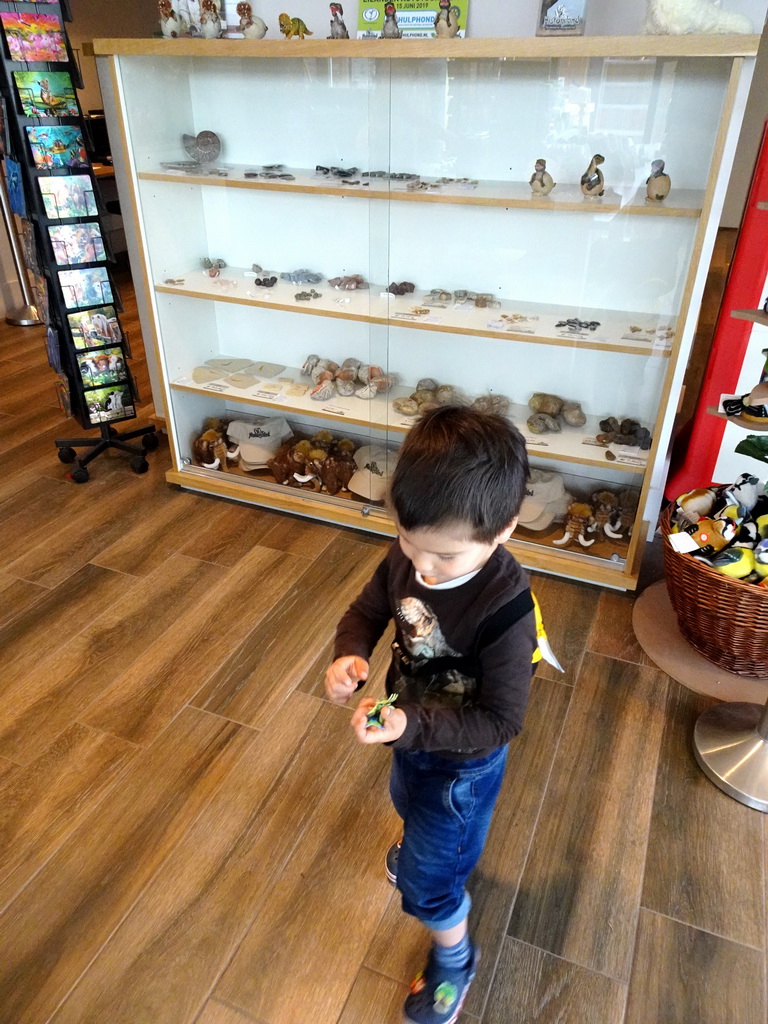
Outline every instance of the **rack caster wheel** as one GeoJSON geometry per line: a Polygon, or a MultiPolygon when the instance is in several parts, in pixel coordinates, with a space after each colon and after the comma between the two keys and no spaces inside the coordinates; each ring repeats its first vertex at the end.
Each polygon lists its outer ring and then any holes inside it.
{"type": "Polygon", "coordinates": [[[70,447],[58,449],[58,457],[61,462],[67,464],[74,462],[76,458],[76,451],[70,447]]]}
{"type": "Polygon", "coordinates": [[[131,468],[135,473],[140,474],[146,473],[149,468],[149,463],[144,457],[136,457],[130,461],[131,468]]]}
{"type": "Polygon", "coordinates": [[[159,445],[159,441],[157,436],[154,432],[150,434],[147,434],[142,437],[142,445],[145,451],[153,451],[157,449],[159,445]]]}
{"type": "Polygon", "coordinates": [[[89,479],[89,473],[87,469],[83,467],[77,467],[71,471],[69,475],[70,479],[74,482],[80,484],[87,482],[89,479]]]}

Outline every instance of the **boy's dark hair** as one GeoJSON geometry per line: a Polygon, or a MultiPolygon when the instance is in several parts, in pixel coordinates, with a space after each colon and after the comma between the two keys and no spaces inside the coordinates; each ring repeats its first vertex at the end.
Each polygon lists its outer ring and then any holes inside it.
{"type": "Polygon", "coordinates": [[[518,514],[524,497],[529,468],[524,439],[516,427],[505,417],[460,406],[439,406],[426,412],[406,435],[390,484],[389,497],[399,525],[408,530],[458,523],[468,525],[473,541],[488,544],[505,530],[518,514]]]}

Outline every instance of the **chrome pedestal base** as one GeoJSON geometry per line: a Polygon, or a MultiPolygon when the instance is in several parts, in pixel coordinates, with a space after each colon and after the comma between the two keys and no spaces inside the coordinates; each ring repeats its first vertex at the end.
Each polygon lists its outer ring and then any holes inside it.
{"type": "Polygon", "coordinates": [[[30,305],[24,305],[18,309],[10,311],[6,316],[5,319],[8,324],[16,326],[30,326],[42,324],[42,322],[35,307],[30,305]]]}
{"type": "Polygon", "coordinates": [[[768,712],[768,708],[757,704],[736,702],[719,704],[700,716],[695,725],[693,744],[695,757],[702,770],[713,783],[730,796],[748,806],[764,812],[768,812],[768,712]]]}

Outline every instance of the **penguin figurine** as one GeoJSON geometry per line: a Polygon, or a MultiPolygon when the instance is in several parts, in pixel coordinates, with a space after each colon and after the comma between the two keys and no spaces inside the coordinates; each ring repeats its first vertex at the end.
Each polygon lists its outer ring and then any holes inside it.
{"type": "Polygon", "coordinates": [[[382,38],[393,39],[398,39],[402,38],[402,33],[398,24],[396,10],[393,3],[387,3],[385,7],[385,19],[381,35],[382,38]]]}
{"type": "Polygon", "coordinates": [[[253,15],[251,4],[245,0],[237,3],[236,12],[240,19],[240,30],[245,38],[256,39],[260,39],[264,37],[268,29],[266,23],[259,17],[253,15]]]}
{"type": "Polygon", "coordinates": [[[552,191],[556,184],[546,169],[546,160],[539,158],[535,163],[535,170],[529,182],[533,195],[546,196],[552,191]]]}
{"type": "Polygon", "coordinates": [[[158,4],[158,8],[160,16],[160,24],[162,35],[168,38],[176,38],[186,33],[188,27],[170,0],[159,0],[158,4]]]}
{"type": "Polygon", "coordinates": [[[599,154],[594,154],[587,169],[581,178],[580,183],[581,190],[584,195],[588,197],[592,197],[603,196],[605,190],[603,173],[599,169],[599,165],[604,164],[604,157],[599,154]]]}
{"type": "Polygon", "coordinates": [[[439,8],[434,21],[434,28],[437,37],[444,38],[452,38],[457,36],[459,29],[458,15],[455,8],[451,8],[451,0],[439,0],[439,8]]]}
{"type": "Polygon", "coordinates": [[[647,200],[656,202],[664,200],[669,194],[671,187],[671,181],[669,176],[664,172],[665,164],[665,160],[657,159],[652,162],[651,169],[651,174],[646,181],[646,196],[647,200]]]}
{"type": "Polygon", "coordinates": [[[220,17],[219,6],[217,0],[201,0],[200,33],[203,38],[219,38],[222,33],[222,26],[220,17]]]}
{"type": "Polygon", "coordinates": [[[349,39],[349,34],[343,19],[343,9],[341,3],[334,2],[330,4],[331,19],[330,24],[330,39],[349,39]]]}

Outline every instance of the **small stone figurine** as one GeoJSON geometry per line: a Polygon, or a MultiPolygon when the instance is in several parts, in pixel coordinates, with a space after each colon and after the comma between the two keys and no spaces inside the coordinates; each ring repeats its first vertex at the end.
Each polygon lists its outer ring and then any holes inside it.
{"type": "Polygon", "coordinates": [[[158,8],[160,16],[160,25],[163,36],[169,38],[175,38],[185,34],[188,28],[187,24],[180,15],[170,0],[159,0],[158,4],[158,8]]]}
{"type": "Polygon", "coordinates": [[[251,4],[245,0],[237,3],[236,12],[240,19],[239,28],[245,38],[256,39],[261,39],[267,34],[267,25],[260,17],[253,15],[251,4]]]}
{"type": "Polygon", "coordinates": [[[330,25],[330,39],[349,39],[349,34],[343,19],[343,9],[341,3],[333,2],[330,5],[331,18],[330,25]]]}
{"type": "Polygon", "coordinates": [[[669,194],[671,187],[671,181],[669,175],[664,172],[665,161],[660,159],[652,161],[651,168],[651,174],[646,181],[646,196],[648,201],[658,202],[664,200],[669,194]]]}
{"type": "Polygon", "coordinates": [[[203,38],[218,38],[222,35],[224,27],[221,20],[219,0],[201,0],[200,9],[200,33],[203,38]]]}
{"type": "Polygon", "coordinates": [[[303,40],[305,36],[313,34],[307,27],[301,18],[289,16],[287,13],[281,13],[278,19],[280,31],[287,39],[291,39],[295,37],[303,40]]]}
{"type": "Polygon", "coordinates": [[[603,196],[605,190],[603,173],[598,166],[604,163],[604,157],[599,154],[594,154],[587,169],[581,178],[580,183],[581,190],[584,195],[588,197],[594,197],[603,196]]]}
{"type": "Polygon", "coordinates": [[[439,8],[434,20],[434,25],[436,36],[442,38],[452,38],[456,37],[459,31],[459,20],[456,12],[457,8],[451,6],[451,0],[439,0],[439,8]]]}
{"type": "Polygon", "coordinates": [[[542,159],[538,159],[535,163],[535,170],[529,182],[533,195],[545,196],[549,194],[555,186],[552,176],[546,171],[546,160],[542,159]]]}
{"type": "Polygon", "coordinates": [[[402,38],[402,33],[399,27],[395,6],[391,3],[387,3],[385,7],[385,19],[381,34],[382,38],[393,39],[398,39],[402,38]]]}

